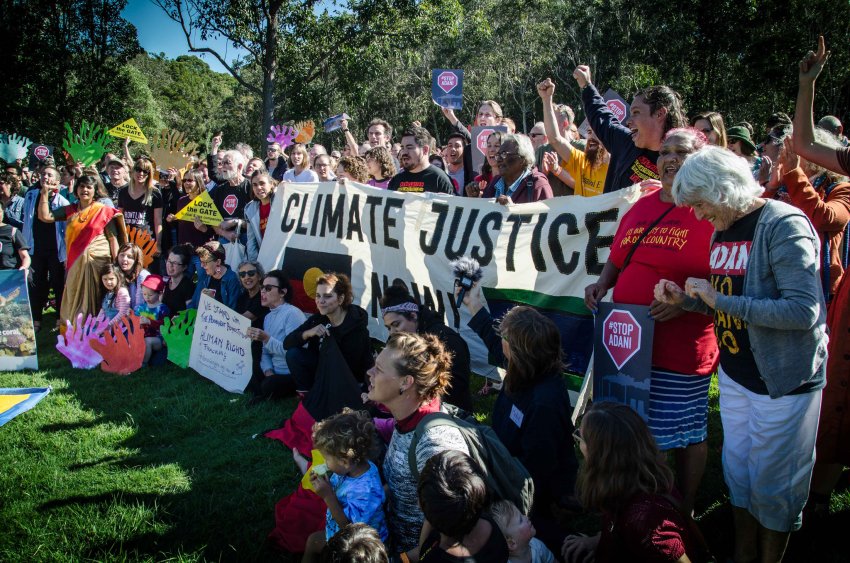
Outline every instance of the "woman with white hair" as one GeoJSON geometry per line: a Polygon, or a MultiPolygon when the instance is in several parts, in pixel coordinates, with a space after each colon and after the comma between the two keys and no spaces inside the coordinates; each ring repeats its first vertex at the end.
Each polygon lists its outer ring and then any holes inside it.
{"type": "Polygon", "coordinates": [[[761,198],[763,191],[753,179],[746,161],[723,149],[709,146],[687,159],[675,179],[672,194],[677,205],[691,207],[698,218],[707,219],[714,227],[710,259],[710,279],[688,278],[684,288],[664,279],[654,288],[657,300],[714,316],[715,333],[720,351],[719,382],[721,418],[724,432],[723,469],[733,508],[735,528],[735,561],[781,561],[790,532],[800,528],[812,473],[822,387],[825,383],[827,342],[824,298],[820,278],[818,252],[820,244],[814,228],[803,212],[782,202],[761,198]]]}
{"type": "Polygon", "coordinates": [[[502,137],[501,146],[495,157],[498,174],[484,190],[482,197],[487,198],[495,198],[497,202],[502,204],[515,203],[525,203],[548,199],[553,197],[552,189],[546,176],[538,171],[535,166],[535,153],[530,140],[527,136],[520,134],[507,134],[502,137]]]}

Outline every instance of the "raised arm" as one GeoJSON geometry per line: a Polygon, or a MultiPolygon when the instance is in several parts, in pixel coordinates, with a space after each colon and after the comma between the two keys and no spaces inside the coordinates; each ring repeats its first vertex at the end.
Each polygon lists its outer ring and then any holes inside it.
{"type": "Polygon", "coordinates": [[[806,160],[837,172],[843,172],[835,149],[818,143],[814,136],[813,100],[816,81],[831,53],[826,50],[823,36],[819,36],[817,52],[809,51],[803,58],[799,64],[799,85],[793,127],[793,138],[795,151],[806,160]]]}
{"type": "Polygon", "coordinates": [[[592,83],[590,69],[585,65],[580,65],[575,70],[573,75],[581,89],[581,93],[583,108],[592,129],[603,145],[610,153],[614,154],[626,147],[633,147],[634,145],[631,135],[631,131],[619,121],[607,105],[604,99],[592,83]]]}
{"type": "Polygon", "coordinates": [[[537,91],[542,101],[544,122],[545,131],[550,144],[565,163],[569,162],[571,158],[571,154],[569,142],[561,134],[557,122],[553,102],[553,97],[555,89],[555,84],[549,77],[537,85],[537,91]]]}

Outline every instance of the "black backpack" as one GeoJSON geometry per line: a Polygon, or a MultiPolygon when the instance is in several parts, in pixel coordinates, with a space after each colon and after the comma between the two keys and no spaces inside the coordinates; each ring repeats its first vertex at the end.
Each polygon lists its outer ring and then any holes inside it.
{"type": "Polygon", "coordinates": [[[416,447],[423,434],[430,428],[441,426],[449,426],[459,429],[469,450],[469,455],[481,467],[485,481],[497,500],[508,500],[513,502],[523,514],[528,515],[531,511],[534,494],[534,487],[532,479],[528,471],[517,458],[511,455],[490,426],[478,423],[473,416],[451,405],[444,404],[443,408],[449,412],[437,412],[426,415],[416,426],[408,454],[409,467],[414,478],[418,481],[420,473],[417,466],[416,447]]]}

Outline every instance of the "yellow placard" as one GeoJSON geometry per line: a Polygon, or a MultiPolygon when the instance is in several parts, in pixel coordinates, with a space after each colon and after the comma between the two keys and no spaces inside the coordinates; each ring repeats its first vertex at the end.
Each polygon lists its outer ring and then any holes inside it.
{"type": "Polygon", "coordinates": [[[109,130],[108,133],[112,136],[118,138],[127,138],[136,142],[147,144],[148,140],[133,117],[127,120],[109,130]]]}
{"type": "Polygon", "coordinates": [[[313,490],[312,483],[310,477],[313,467],[316,466],[325,464],[325,460],[321,454],[318,449],[313,449],[311,454],[312,458],[312,462],[310,466],[302,478],[301,482],[302,486],[306,490],[313,490]]]}
{"type": "Polygon", "coordinates": [[[176,219],[187,221],[193,221],[197,216],[204,225],[217,226],[224,220],[208,191],[204,190],[185,207],[174,215],[176,219]]]}

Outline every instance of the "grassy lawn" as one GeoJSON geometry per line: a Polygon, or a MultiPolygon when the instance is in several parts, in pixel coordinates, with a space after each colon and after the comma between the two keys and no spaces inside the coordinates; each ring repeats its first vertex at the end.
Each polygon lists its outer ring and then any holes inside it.
{"type": "MultiPolygon", "coordinates": [[[[54,351],[55,334],[45,330],[39,336],[41,371],[34,373],[0,373],[0,387],[53,386],[53,392],[33,409],[0,428],[0,561],[138,560],[151,561],[248,560],[296,560],[269,547],[264,539],[274,525],[274,503],[293,490],[299,476],[286,447],[257,435],[276,426],[294,409],[295,400],[246,408],[247,397],[230,394],[190,370],[168,367],[144,370],[127,377],[70,369],[68,362],[54,351]]],[[[720,463],[721,434],[715,387],[712,391],[709,465],[697,504],[701,526],[720,561],[728,554],[731,540],[731,513],[726,500],[720,463]]],[[[825,521],[792,537],[788,561],[849,561],[850,551],[841,535],[850,529],[850,495],[845,478],[832,503],[832,515],[825,521]]],[[[576,522],[579,529],[592,533],[595,519],[588,517],[576,522]]],[[[493,399],[480,399],[477,411],[488,412],[493,399]]]]}

